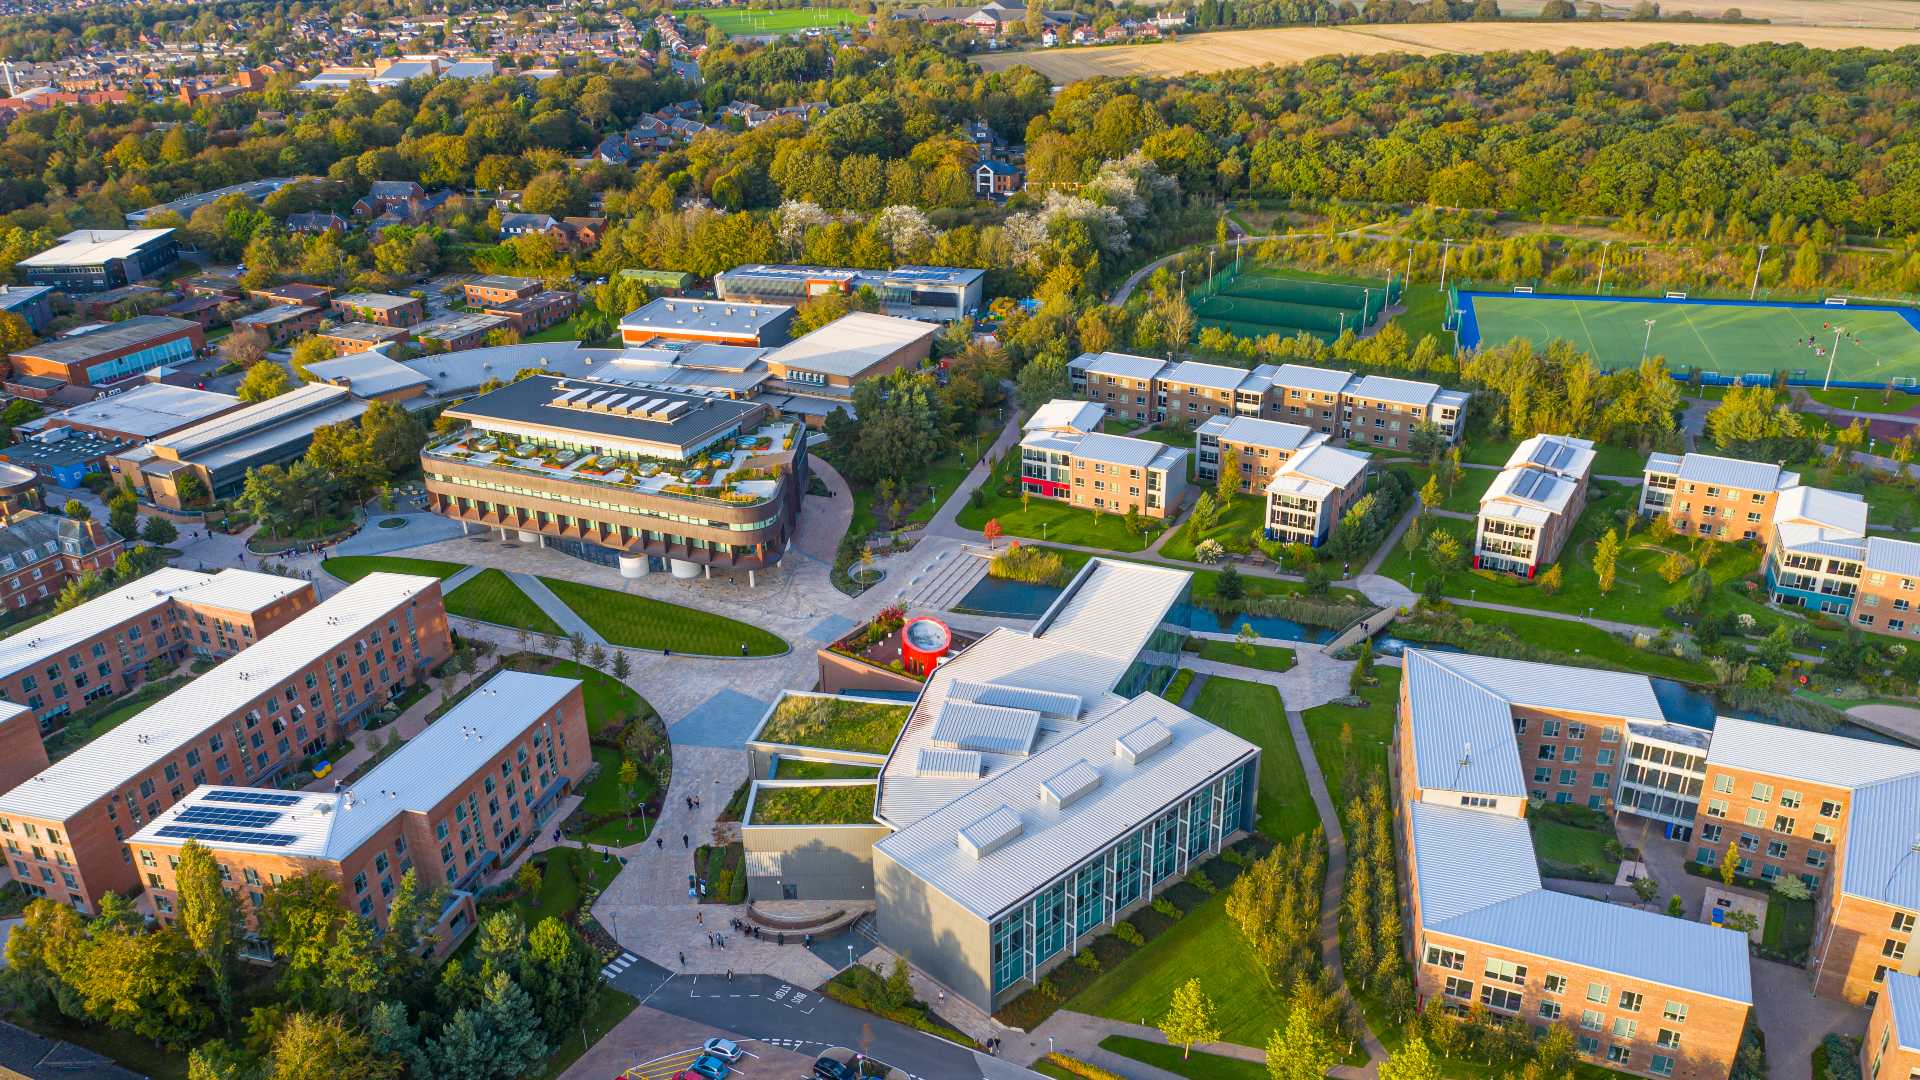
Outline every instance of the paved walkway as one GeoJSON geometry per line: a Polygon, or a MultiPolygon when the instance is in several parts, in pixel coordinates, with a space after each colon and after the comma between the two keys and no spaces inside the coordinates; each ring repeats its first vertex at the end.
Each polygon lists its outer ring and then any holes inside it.
{"type": "Polygon", "coordinates": [[[488,567],[477,565],[470,565],[443,580],[442,585],[442,593],[443,597],[450,594],[456,589],[484,571],[488,567]]]}
{"type": "Polygon", "coordinates": [[[564,633],[570,637],[577,634],[589,644],[605,646],[610,644],[603,636],[555,595],[536,575],[515,571],[507,574],[516,586],[538,607],[559,625],[564,633]]]}

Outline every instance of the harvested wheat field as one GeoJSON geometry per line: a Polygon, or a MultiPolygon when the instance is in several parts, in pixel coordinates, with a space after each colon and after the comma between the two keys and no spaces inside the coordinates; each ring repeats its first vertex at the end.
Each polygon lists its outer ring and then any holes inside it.
{"type": "Polygon", "coordinates": [[[1003,70],[1024,63],[1058,84],[1096,76],[1168,76],[1220,71],[1266,64],[1290,64],[1328,55],[1475,53],[1502,51],[1633,48],[1660,43],[1691,45],[1784,42],[1831,49],[1858,47],[1888,49],[1920,44],[1920,30],[1823,26],[1785,26],[1688,23],[1571,22],[1557,23],[1506,21],[1445,24],[1414,24],[1316,28],[1282,28],[1190,34],[1172,43],[1023,51],[980,55],[975,58],[986,70],[1003,70]]]}

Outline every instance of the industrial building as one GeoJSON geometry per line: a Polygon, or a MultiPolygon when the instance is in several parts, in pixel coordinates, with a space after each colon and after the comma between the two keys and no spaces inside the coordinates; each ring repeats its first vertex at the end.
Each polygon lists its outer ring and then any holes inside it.
{"type": "Polygon", "coordinates": [[[129,484],[157,504],[172,509],[186,509],[179,484],[187,473],[195,474],[213,498],[226,498],[241,491],[249,468],[285,464],[304,455],[316,430],[327,425],[357,419],[368,408],[346,389],[322,383],[312,383],[108,457],[107,466],[115,484],[129,484]]]}
{"type": "Polygon", "coordinates": [[[161,383],[148,383],[45,417],[45,428],[67,428],[96,435],[104,439],[140,442],[161,437],[240,408],[243,404],[236,396],[161,383]]]}
{"type": "Polygon", "coordinates": [[[17,879],[32,893],[91,913],[107,891],[129,896],[144,880],[124,845],[128,838],[200,785],[266,787],[356,727],[366,714],[422,678],[452,652],[447,622],[437,578],[375,572],[354,583],[181,688],[0,795],[0,830],[17,879]]]}
{"type": "Polygon", "coordinates": [[[70,335],[23,348],[9,355],[15,376],[37,376],[74,386],[99,387],[126,380],[159,368],[189,361],[205,344],[204,332],[198,323],[156,315],[143,315],[78,331],[70,335]]]}
{"type": "Polygon", "coordinates": [[[795,310],[791,305],[663,297],[653,300],[625,316],[619,325],[623,342],[638,346],[657,341],[682,341],[760,347],[781,345],[788,341],[795,310]]]}
{"type": "Polygon", "coordinates": [[[178,260],[178,245],[174,229],[112,230],[83,229],[64,234],[54,248],[28,257],[14,264],[28,284],[46,286],[71,294],[101,292],[157,276],[172,266],[178,260]]]}
{"type": "Polygon", "coordinates": [[[975,316],[981,303],[985,271],[980,269],[924,266],[905,266],[890,270],[848,269],[798,265],[749,264],[725,271],[714,277],[715,290],[722,300],[775,304],[798,305],[813,297],[835,293],[851,294],[867,288],[877,296],[885,315],[947,322],[975,316]]]}

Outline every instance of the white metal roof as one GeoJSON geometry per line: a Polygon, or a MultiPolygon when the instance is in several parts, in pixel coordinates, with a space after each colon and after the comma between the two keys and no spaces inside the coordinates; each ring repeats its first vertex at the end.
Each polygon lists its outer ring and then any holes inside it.
{"type": "Polygon", "coordinates": [[[174,232],[172,228],[131,230],[78,230],[62,235],[57,246],[19,261],[16,265],[24,267],[56,267],[74,265],[91,265],[132,256],[148,244],[174,232]]]}
{"type": "Polygon", "coordinates": [[[1117,707],[882,840],[876,848],[981,919],[989,919],[1099,851],[1220,772],[1258,752],[1252,744],[1153,695],[1143,695],[1117,707]],[[1134,764],[1114,753],[1114,741],[1153,718],[1170,731],[1172,744],[1134,764]],[[1063,802],[1045,797],[1042,788],[1051,783],[1072,794],[1063,802]],[[964,844],[992,845],[976,858],[964,844]]]}
{"type": "Polygon", "coordinates": [[[1920,772],[1920,749],[1869,742],[1825,733],[1761,723],[1733,717],[1720,717],[1716,722],[1707,761],[1711,764],[1847,788],[1854,788],[1920,772]]]}
{"type": "Polygon", "coordinates": [[[1346,488],[1364,473],[1370,463],[1367,455],[1319,442],[1280,465],[1265,489],[1268,493],[1307,495],[1324,498],[1337,490],[1346,488]]]}
{"type": "Polygon", "coordinates": [[[306,365],[307,369],[316,380],[333,383],[343,380],[350,393],[358,397],[367,398],[415,386],[425,386],[429,381],[428,376],[414,368],[400,363],[377,351],[364,351],[306,365]]]}
{"type": "Polygon", "coordinates": [[[1895,574],[1910,577],[1920,577],[1920,545],[1913,542],[1876,537],[1868,537],[1865,542],[1865,565],[1868,570],[1895,574]]]}
{"type": "Polygon", "coordinates": [[[1106,408],[1098,403],[1069,399],[1055,399],[1039,407],[1023,425],[1023,430],[1029,432],[1046,430],[1055,431],[1090,432],[1098,430],[1106,414],[1106,408]]]}
{"type": "Polygon", "coordinates": [[[1301,365],[1283,364],[1273,371],[1271,378],[1272,385],[1286,388],[1333,394],[1343,392],[1356,378],[1349,372],[1301,365]]]}
{"type": "Polygon", "coordinates": [[[238,654],[0,796],[0,812],[57,820],[74,815],[196,739],[306,666],[363,634],[374,621],[412,597],[439,586],[438,578],[380,572],[368,575],[238,654]]]}
{"type": "Polygon", "coordinates": [[[1328,436],[1303,425],[1238,415],[1230,416],[1215,415],[1200,425],[1196,432],[1232,442],[1284,451],[1292,451],[1325,443],[1328,436]]]}
{"type": "Polygon", "coordinates": [[[1644,467],[1645,472],[1665,475],[1677,474],[1683,463],[1683,458],[1678,455],[1656,452],[1651,452],[1644,467]]]}
{"type": "Polygon", "coordinates": [[[1426,651],[1423,657],[1462,677],[1467,678],[1513,704],[1530,708],[1584,712],[1655,723],[1666,720],[1650,680],[1644,675],[1593,668],[1566,666],[1462,653],[1426,651]]]}
{"type": "MultiPolygon", "coordinates": [[[[1840,886],[1844,892],[1910,911],[1920,911],[1920,772],[1855,788],[1849,813],[1840,886]]],[[[1850,739],[1857,744],[1857,752],[1870,754],[1881,748],[1876,744],[1850,739]]],[[[1920,1038],[1920,1027],[1911,1032],[1920,1038]]]]}
{"type": "Polygon", "coordinates": [[[1540,520],[1544,520],[1546,515],[1564,513],[1578,490],[1577,482],[1545,469],[1522,467],[1509,467],[1498,474],[1481,498],[1480,511],[1481,516],[1516,516],[1511,514],[1498,515],[1500,504],[1518,504],[1522,507],[1541,511],[1540,520]]]}
{"type": "Polygon", "coordinates": [[[1414,406],[1425,406],[1431,404],[1440,390],[1438,384],[1373,375],[1361,377],[1343,392],[1348,396],[1414,406]]]}
{"type": "Polygon", "coordinates": [[[1526,789],[1518,758],[1510,704],[1487,688],[1444,667],[1430,651],[1409,649],[1402,659],[1407,685],[1408,719],[1414,734],[1414,775],[1420,787],[1492,796],[1525,797],[1526,789]]]}
{"type": "Polygon", "coordinates": [[[1009,755],[1024,755],[1030,752],[1039,730],[1040,714],[1031,710],[1001,707],[948,698],[936,718],[930,741],[940,748],[1009,755]]]}
{"type": "Polygon", "coordinates": [[[660,297],[624,316],[619,324],[622,331],[650,332],[669,331],[731,336],[759,333],[772,323],[790,315],[794,309],[788,305],[753,303],[737,301],[660,297]]]}
{"type": "Polygon", "coordinates": [[[1185,360],[1160,373],[1158,377],[1162,382],[1220,390],[1234,390],[1241,386],[1250,373],[1247,369],[1185,360]]]}
{"type": "Polygon", "coordinates": [[[64,656],[66,652],[116,625],[158,609],[175,599],[233,611],[255,612],[308,586],[304,581],[235,569],[209,574],[171,567],[156,571],[0,640],[0,679],[64,656]]]}
{"type": "MultiPolygon", "coordinates": [[[[932,732],[944,706],[953,698],[1033,708],[1047,716],[1034,745],[1035,756],[1060,740],[1072,719],[1063,716],[1070,697],[1084,703],[1087,713],[1107,712],[1121,702],[1112,691],[1130,665],[1148,645],[1170,608],[1183,597],[1191,575],[1181,570],[1098,558],[1090,560],[1031,631],[997,628],[937,666],[928,679],[882,770],[877,815],[895,828],[904,827],[977,786],[977,781],[919,776],[919,751],[935,748],[932,732]],[[978,690],[978,683],[1005,689],[993,695],[978,690]],[[1019,691],[1047,691],[1047,697],[1023,697],[1019,691]]],[[[981,767],[989,773],[1005,769],[1021,758],[983,753],[981,767]]],[[[1164,661],[1170,668],[1178,659],[1169,655],[1164,661]]]]}
{"type": "Polygon", "coordinates": [[[1865,536],[1868,516],[1868,505],[1861,495],[1807,486],[1797,486],[1786,491],[1780,496],[1774,519],[1776,523],[1787,522],[1810,524],[1851,534],[1856,537],[1865,536]]]}
{"type": "Polygon", "coordinates": [[[145,438],[155,437],[237,406],[241,403],[236,396],[161,383],[149,383],[69,409],[50,418],[54,421],[107,429],[145,438]]]}
{"type": "Polygon", "coordinates": [[[1890,970],[1886,975],[1885,988],[1897,1043],[1904,1049],[1920,1051],[1920,978],[1890,970]]]}
{"type": "Polygon", "coordinates": [[[930,323],[865,312],[853,312],[770,352],[763,358],[768,365],[851,378],[856,377],[902,350],[934,336],[940,328],[930,323]]]}
{"type": "Polygon", "coordinates": [[[1416,801],[1411,806],[1411,846],[1418,882],[1423,927],[1436,927],[1478,908],[1532,892],[1542,887],[1529,825],[1524,818],[1416,801]]]}
{"type": "Polygon", "coordinates": [[[1161,371],[1168,366],[1168,362],[1160,359],[1116,352],[1084,353],[1070,363],[1069,367],[1076,367],[1090,373],[1140,380],[1150,380],[1158,376],[1161,371]]]}
{"type": "MultiPolygon", "coordinates": [[[[1787,489],[1797,483],[1799,474],[1785,471],[1777,464],[1690,452],[1675,460],[1667,455],[1656,455],[1674,463],[1673,473],[1681,480],[1718,486],[1761,492],[1787,489]]],[[[1650,457],[1649,468],[1654,465],[1650,457]]]]}

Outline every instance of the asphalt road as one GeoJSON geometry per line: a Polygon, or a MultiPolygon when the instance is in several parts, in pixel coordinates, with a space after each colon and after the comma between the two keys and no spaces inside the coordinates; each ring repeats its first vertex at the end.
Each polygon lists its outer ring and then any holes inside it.
{"type": "Polygon", "coordinates": [[[617,959],[607,970],[611,984],[641,1000],[642,1005],[812,1057],[830,1046],[850,1047],[924,1080],[963,1080],[1035,1075],[1008,1062],[982,1055],[947,1041],[841,1004],[809,988],[791,986],[767,975],[738,975],[730,981],[723,976],[677,974],[637,956],[623,966],[617,959]]]}

